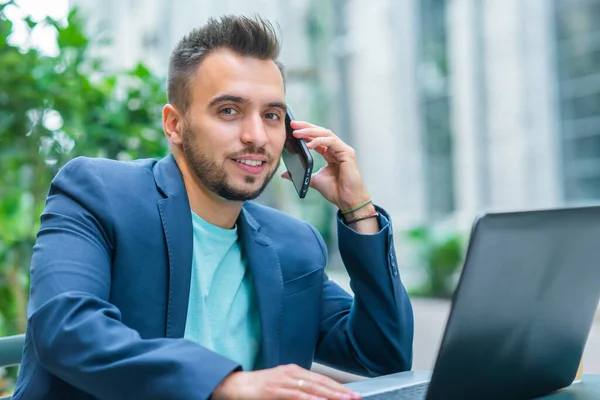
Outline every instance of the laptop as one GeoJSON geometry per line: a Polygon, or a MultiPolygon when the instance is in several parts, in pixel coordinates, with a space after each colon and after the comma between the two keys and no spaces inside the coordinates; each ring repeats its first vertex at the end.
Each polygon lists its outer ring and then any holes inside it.
{"type": "Polygon", "coordinates": [[[454,294],[450,313],[432,373],[412,371],[353,382],[345,385],[362,395],[364,400],[412,399],[529,399],[547,395],[573,383],[600,299],[600,206],[577,208],[485,214],[477,218],[473,226],[459,283],[454,294]]]}

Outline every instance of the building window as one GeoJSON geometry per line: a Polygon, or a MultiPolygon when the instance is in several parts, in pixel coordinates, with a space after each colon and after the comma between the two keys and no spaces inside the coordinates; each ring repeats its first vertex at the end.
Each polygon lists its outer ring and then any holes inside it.
{"type": "Polygon", "coordinates": [[[425,166],[427,210],[429,215],[432,219],[443,218],[455,210],[454,196],[454,186],[450,121],[449,75],[448,64],[446,10],[446,0],[420,0],[420,37],[418,74],[419,78],[419,98],[421,111],[425,166]]]}
{"type": "Polygon", "coordinates": [[[561,133],[564,180],[564,193],[566,201],[587,201],[600,199],[600,23],[600,0],[555,0],[556,46],[561,133]]]}

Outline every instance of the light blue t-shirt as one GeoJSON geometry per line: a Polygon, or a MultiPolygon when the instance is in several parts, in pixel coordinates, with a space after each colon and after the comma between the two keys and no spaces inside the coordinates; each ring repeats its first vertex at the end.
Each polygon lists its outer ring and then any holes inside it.
{"type": "Polygon", "coordinates": [[[242,254],[238,241],[237,227],[230,229],[221,228],[211,224],[192,212],[193,232],[193,259],[187,320],[184,337],[239,363],[247,371],[255,368],[261,341],[261,332],[256,297],[250,271],[242,254]]]}

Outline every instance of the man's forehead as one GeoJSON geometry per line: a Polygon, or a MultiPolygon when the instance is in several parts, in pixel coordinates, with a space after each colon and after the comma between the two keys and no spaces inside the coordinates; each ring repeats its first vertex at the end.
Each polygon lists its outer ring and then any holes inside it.
{"type": "Polygon", "coordinates": [[[285,93],[283,79],[278,67],[272,60],[260,60],[255,58],[242,56],[226,50],[220,50],[207,55],[197,69],[193,85],[194,97],[202,98],[203,100],[227,94],[245,98],[253,102],[266,102],[283,101],[285,93]]]}

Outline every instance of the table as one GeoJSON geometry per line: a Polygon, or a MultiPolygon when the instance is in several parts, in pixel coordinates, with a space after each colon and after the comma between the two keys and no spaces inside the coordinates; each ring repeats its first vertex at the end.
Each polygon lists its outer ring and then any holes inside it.
{"type": "Polygon", "coordinates": [[[592,374],[584,374],[582,378],[581,382],[575,383],[568,387],[560,390],[553,394],[541,398],[541,399],[562,400],[596,400],[600,399],[600,375],[592,374]]]}

